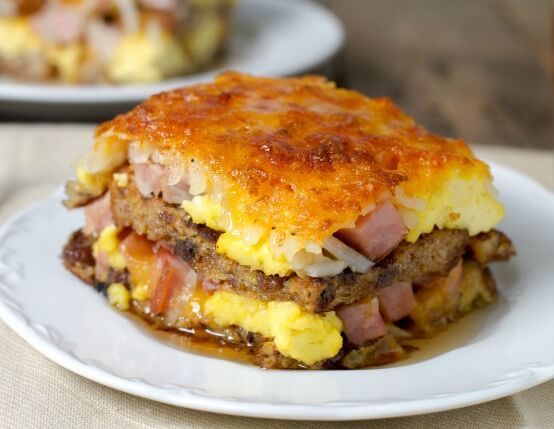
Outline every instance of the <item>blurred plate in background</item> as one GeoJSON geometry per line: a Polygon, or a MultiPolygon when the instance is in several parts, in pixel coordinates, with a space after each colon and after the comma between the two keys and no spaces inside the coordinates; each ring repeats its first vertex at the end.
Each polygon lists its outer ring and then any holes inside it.
{"type": "Polygon", "coordinates": [[[154,93],[211,79],[221,71],[231,69],[258,75],[275,76],[291,75],[313,70],[328,61],[340,48],[344,39],[344,32],[341,23],[332,13],[313,2],[305,0],[239,0],[234,15],[231,34],[226,55],[217,66],[208,71],[165,81],[156,84],[117,86],[111,85],[79,85],[31,84],[4,79],[0,81],[0,115],[7,115],[10,119],[25,118],[60,120],[93,120],[106,119],[135,105],[154,93]]]}

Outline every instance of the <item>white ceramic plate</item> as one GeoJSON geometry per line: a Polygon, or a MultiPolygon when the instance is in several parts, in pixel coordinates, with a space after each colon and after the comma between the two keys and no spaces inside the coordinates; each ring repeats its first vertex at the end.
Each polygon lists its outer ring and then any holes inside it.
{"type": "Polygon", "coordinates": [[[219,72],[229,69],[247,72],[255,75],[274,76],[290,75],[308,71],[321,65],[336,53],[343,43],[344,36],[343,27],[334,15],[314,2],[303,0],[239,0],[235,12],[228,52],[223,61],[215,68],[206,72],[169,80],[157,84],[120,86],[104,85],[62,85],[28,84],[5,79],[0,81],[0,111],[32,115],[44,115],[62,119],[80,117],[90,120],[91,116],[112,116],[115,112],[124,110],[153,94],[164,90],[212,79],[219,72]]]}
{"type": "Polygon", "coordinates": [[[513,261],[495,266],[494,271],[500,290],[500,302],[483,312],[482,327],[458,346],[433,358],[407,362],[395,367],[350,371],[273,371],[185,352],[159,342],[144,330],[110,307],[102,296],[77,280],[62,268],[59,253],[70,232],[82,225],[82,213],[66,211],[61,205],[62,190],[15,217],[0,231],[0,317],[31,345],[53,361],[87,378],[129,393],[174,405],[228,414],[289,419],[341,420],[398,416],[438,411],[475,404],[518,392],[554,377],[554,260],[554,196],[532,180],[505,167],[493,166],[497,186],[507,209],[507,217],[500,226],[514,241],[519,253],[513,261]]]}

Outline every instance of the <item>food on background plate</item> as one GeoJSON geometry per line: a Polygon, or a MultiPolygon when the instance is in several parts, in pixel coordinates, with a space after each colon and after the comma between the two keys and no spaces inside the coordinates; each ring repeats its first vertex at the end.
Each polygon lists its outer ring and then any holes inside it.
{"type": "Polygon", "coordinates": [[[39,81],[55,81],[67,83],[143,83],[160,81],[166,78],[194,72],[211,64],[223,50],[228,31],[229,15],[234,0],[0,0],[0,73],[22,80],[39,81]]]}
{"type": "Polygon", "coordinates": [[[508,237],[493,228],[505,214],[493,187],[488,165],[474,157],[464,141],[433,136],[384,98],[370,99],[315,76],[283,79],[260,78],[231,72],[220,75],[214,82],[162,93],[97,128],[94,146],[79,162],[76,179],[67,183],[67,207],[84,207],[85,226],[72,234],[62,253],[65,265],[73,273],[105,293],[111,305],[139,316],[157,329],[174,332],[238,351],[253,363],[268,368],[360,368],[394,362],[408,357],[413,339],[431,337],[457,319],[495,299],[495,283],[487,264],[508,259],[515,252],[508,237]]]}

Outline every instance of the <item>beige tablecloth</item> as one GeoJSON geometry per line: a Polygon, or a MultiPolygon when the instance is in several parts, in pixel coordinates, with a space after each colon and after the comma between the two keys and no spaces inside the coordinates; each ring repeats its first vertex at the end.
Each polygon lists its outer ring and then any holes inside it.
{"type": "MultiPolygon", "coordinates": [[[[336,423],[278,421],[226,416],[177,408],[142,399],[113,390],[82,378],[49,361],[29,346],[0,321],[0,428],[156,428],[367,428],[371,427],[388,428],[554,428],[554,381],[507,398],[468,408],[421,416],[385,420],[336,423]]],[[[71,174],[74,163],[91,141],[91,128],[87,126],[50,125],[36,126],[0,125],[0,221],[4,221],[10,214],[47,194],[71,174]]],[[[554,153],[547,152],[475,146],[477,153],[484,158],[515,167],[554,189],[554,153]]]]}

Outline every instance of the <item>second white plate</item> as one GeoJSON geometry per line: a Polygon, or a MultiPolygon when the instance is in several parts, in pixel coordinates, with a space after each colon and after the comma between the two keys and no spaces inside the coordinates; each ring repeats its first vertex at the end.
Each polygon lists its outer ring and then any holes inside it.
{"type": "Polygon", "coordinates": [[[156,340],[144,330],[109,306],[103,297],[68,273],[62,266],[59,254],[71,231],[82,226],[83,220],[80,212],[68,212],[60,205],[61,191],[20,214],[0,230],[0,317],[25,340],[50,359],[78,374],[116,389],[169,404],[228,414],[287,419],[343,420],[400,416],[438,411],[475,404],[518,392],[554,377],[554,266],[552,259],[554,251],[554,195],[530,179],[506,167],[492,166],[497,186],[507,210],[507,217],[500,226],[514,241],[518,254],[511,262],[499,264],[493,269],[500,291],[499,302],[482,312],[481,326],[461,342],[428,359],[413,359],[393,367],[351,371],[267,371],[251,366],[217,359],[179,350],[156,340]]]}

